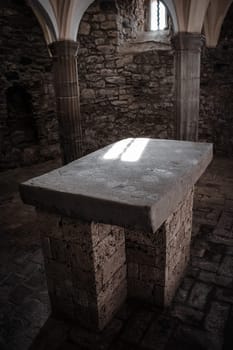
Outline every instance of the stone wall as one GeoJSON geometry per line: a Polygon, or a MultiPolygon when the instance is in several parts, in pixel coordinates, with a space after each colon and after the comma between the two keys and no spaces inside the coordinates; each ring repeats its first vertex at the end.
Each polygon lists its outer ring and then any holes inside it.
{"type": "Polygon", "coordinates": [[[116,7],[118,11],[117,16],[118,31],[119,35],[118,34],[119,43],[123,43],[126,41],[136,38],[138,32],[142,31],[144,28],[144,21],[145,15],[144,6],[145,0],[116,0],[116,7]]]}
{"type": "MultiPolygon", "coordinates": [[[[134,53],[121,53],[120,46],[126,42],[134,40],[137,30],[142,30],[144,14],[139,2],[133,0],[130,7],[128,2],[119,1],[96,1],[87,11],[82,20],[78,37],[80,45],[79,56],[79,67],[81,94],[81,109],[86,146],[86,153],[122,138],[142,136],[164,138],[174,138],[175,119],[174,106],[174,53],[170,47],[166,50],[159,50],[153,49],[142,52],[136,48],[134,53]],[[133,14],[132,19],[129,14],[133,14]]],[[[199,137],[200,141],[206,141],[214,143],[216,153],[224,155],[233,156],[233,101],[231,97],[232,83],[232,67],[233,43],[231,26],[233,13],[233,6],[225,19],[218,47],[213,49],[203,48],[202,56],[199,137]]]]}
{"type": "MultiPolygon", "coordinates": [[[[81,110],[85,149],[87,153],[120,139],[130,137],[174,138],[175,119],[174,92],[174,53],[170,45],[165,49],[148,48],[140,51],[140,45],[134,42],[134,51],[121,50],[125,43],[135,40],[136,34],[145,28],[143,1],[96,0],[86,12],[81,22],[78,36],[79,46],[78,63],[81,99],[81,110]]],[[[51,62],[41,30],[35,17],[23,1],[3,0],[0,5],[0,39],[1,43],[0,64],[0,169],[33,163],[59,156],[58,135],[58,127],[55,115],[55,101],[51,71],[51,62]]],[[[204,48],[202,55],[201,80],[201,93],[199,135],[201,141],[213,142],[217,153],[225,155],[233,155],[233,100],[231,96],[233,69],[231,64],[233,57],[233,31],[231,27],[233,12],[233,5],[224,22],[220,40],[217,48],[211,49],[204,48]]]]}
{"type": "Polygon", "coordinates": [[[232,5],[224,21],[220,37],[219,42],[216,48],[204,48],[202,56],[201,79],[200,121],[199,126],[199,136],[201,141],[208,141],[214,143],[215,151],[219,154],[233,157],[233,100],[232,96],[233,86],[233,29],[232,25],[233,17],[233,7],[232,5]]]}
{"type": "Polygon", "coordinates": [[[42,31],[35,17],[29,7],[25,5],[24,1],[2,0],[0,4],[0,43],[1,47],[0,54],[0,169],[32,164],[32,163],[57,157],[60,154],[58,142],[58,127],[55,115],[55,102],[51,71],[51,60],[47,50],[42,31]]]}
{"type": "Polygon", "coordinates": [[[78,60],[81,100],[81,107],[82,123],[86,146],[86,152],[92,151],[117,140],[128,137],[145,137],[174,138],[174,56],[171,48],[164,50],[154,50],[132,53],[121,53],[120,48],[123,42],[134,38],[136,31],[142,29],[142,19],[144,15],[139,1],[131,2],[136,8],[128,8],[128,1],[104,1],[96,0],[86,12],[81,22],[78,37],[80,46],[78,60]],[[129,23],[129,15],[132,11],[134,19],[138,13],[140,19],[132,25],[132,19],[130,23],[131,31],[126,28],[129,23]]]}

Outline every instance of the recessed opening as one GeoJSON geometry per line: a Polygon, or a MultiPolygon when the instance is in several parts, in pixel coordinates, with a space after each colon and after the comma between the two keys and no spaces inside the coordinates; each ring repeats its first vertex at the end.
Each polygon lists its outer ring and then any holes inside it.
{"type": "Polygon", "coordinates": [[[149,26],[151,31],[163,30],[167,29],[168,25],[167,15],[167,11],[165,5],[159,0],[151,0],[150,3],[150,26],[149,26]]]}
{"type": "Polygon", "coordinates": [[[13,145],[19,148],[23,148],[33,144],[37,143],[38,139],[36,125],[33,115],[32,106],[31,95],[27,92],[25,88],[19,85],[15,85],[15,86],[8,88],[6,92],[7,108],[8,117],[7,119],[8,133],[10,138],[13,145]]]}

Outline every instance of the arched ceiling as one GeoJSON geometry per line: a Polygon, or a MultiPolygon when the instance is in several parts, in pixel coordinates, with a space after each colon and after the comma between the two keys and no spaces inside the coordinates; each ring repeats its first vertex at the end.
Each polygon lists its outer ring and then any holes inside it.
{"type": "Polygon", "coordinates": [[[61,40],[76,40],[78,30],[81,19],[86,10],[89,6],[94,0],[26,0],[34,12],[39,21],[41,26],[44,33],[47,44],[49,44],[54,41],[61,40]]]}
{"type": "Polygon", "coordinates": [[[172,0],[163,0],[164,5],[165,4],[172,19],[173,23],[174,32],[178,32],[179,31],[177,17],[176,10],[174,5],[174,1],[172,0]]]}
{"type": "MultiPolygon", "coordinates": [[[[204,32],[206,39],[206,46],[211,47],[216,47],[219,39],[221,29],[224,19],[231,4],[233,0],[172,0],[175,10],[173,22],[176,21],[178,30],[176,32],[200,33],[204,32]]],[[[164,0],[164,3],[167,4],[167,0],[164,0]]]]}
{"type": "Polygon", "coordinates": [[[211,0],[210,5],[207,12],[204,23],[204,30],[206,41],[206,45],[209,47],[216,47],[216,46],[218,42],[222,26],[223,23],[230,6],[232,4],[232,0],[211,0]]]}
{"type": "MultiPolygon", "coordinates": [[[[223,21],[230,6],[233,0],[163,0],[173,20],[174,32],[202,33],[204,27],[204,32],[206,36],[206,42],[207,46],[214,47],[217,45],[223,21]]],[[[37,17],[43,30],[47,44],[59,40],[76,40],[78,30],[81,19],[83,15],[89,6],[95,0],[26,0],[32,9],[37,17]]]]}
{"type": "Polygon", "coordinates": [[[181,32],[197,33],[201,33],[204,19],[210,0],[173,0],[174,5],[176,12],[177,19],[178,25],[178,31],[181,32]]]}

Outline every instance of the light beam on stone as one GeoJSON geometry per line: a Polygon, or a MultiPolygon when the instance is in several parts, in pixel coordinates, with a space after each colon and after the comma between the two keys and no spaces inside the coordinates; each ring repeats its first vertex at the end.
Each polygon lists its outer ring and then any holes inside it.
{"type": "Polygon", "coordinates": [[[134,140],[130,145],[124,152],[121,157],[121,159],[122,161],[135,162],[139,160],[149,141],[149,139],[144,138],[141,138],[134,140]]]}
{"type": "Polygon", "coordinates": [[[129,139],[125,139],[118,142],[113,145],[104,156],[103,158],[108,160],[112,160],[117,159],[121,156],[126,149],[133,140],[133,138],[127,138],[129,139]]]}
{"type": "Polygon", "coordinates": [[[149,139],[145,138],[139,138],[137,139],[129,138],[120,141],[114,144],[107,152],[104,156],[103,159],[109,160],[113,160],[120,159],[121,161],[130,162],[135,162],[139,160],[145,148],[149,141],[149,139]]]}

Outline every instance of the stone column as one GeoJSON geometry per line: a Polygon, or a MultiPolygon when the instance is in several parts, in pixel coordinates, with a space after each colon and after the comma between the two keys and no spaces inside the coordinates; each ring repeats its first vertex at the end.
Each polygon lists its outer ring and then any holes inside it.
{"type": "Polygon", "coordinates": [[[177,133],[177,139],[181,140],[198,141],[199,100],[200,102],[200,67],[202,39],[201,34],[185,33],[180,32],[173,39],[173,43],[175,48],[176,70],[176,111],[177,133]]]}
{"type": "Polygon", "coordinates": [[[76,57],[78,46],[77,42],[69,40],[64,40],[62,41],[56,41],[49,45],[50,50],[53,56],[54,81],[57,105],[57,113],[59,124],[61,148],[63,155],[63,163],[66,164],[82,156],[82,137],[80,111],[80,104],[78,80],[77,61],[76,57]]]}

